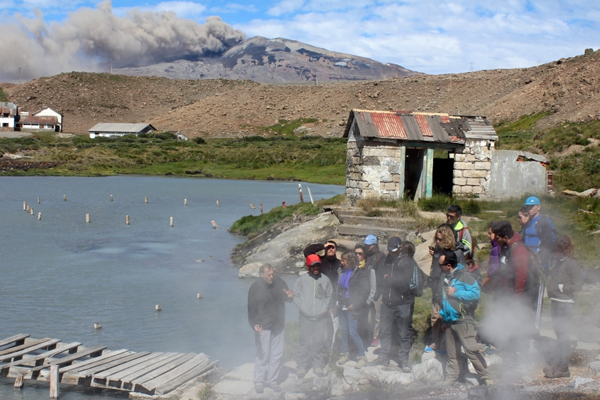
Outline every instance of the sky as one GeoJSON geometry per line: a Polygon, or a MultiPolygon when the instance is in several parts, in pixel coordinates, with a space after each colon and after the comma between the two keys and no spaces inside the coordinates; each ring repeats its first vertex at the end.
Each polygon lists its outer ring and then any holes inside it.
{"type": "MultiPolygon", "coordinates": [[[[0,36],[6,37],[7,33],[23,35],[14,41],[24,50],[31,49],[30,57],[38,57],[40,52],[54,55],[57,70],[70,70],[76,52],[80,69],[91,68],[91,60],[81,61],[82,50],[97,63],[102,57],[128,61],[126,54],[132,52],[133,45],[115,50],[115,43],[128,40],[130,35],[113,38],[111,44],[98,45],[98,35],[105,37],[107,29],[99,29],[92,35],[96,17],[88,12],[101,9],[113,14],[121,25],[128,25],[122,21],[153,25],[166,12],[174,12],[175,18],[169,19],[169,32],[178,31],[168,44],[177,47],[186,42],[184,49],[190,49],[188,31],[196,30],[200,36],[205,34],[211,51],[220,51],[228,45],[210,44],[211,34],[201,30],[209,17],[219,16],[224,25],[213,19],[213,29],[228,31],[217,36],[223,43],[256,36],[293,39],[330,50],[366,57],[385,63],[394,63],[409,69],[430,74],[456,73],[488,69],[529,67],[559,59],[583,54],[586,48],[598,49],[600,45],[600,0],[555,0],[455,1],[443,2],[431,0],[283,0],[131,1],[93,2],[78,0],[0,0],[0,36]],[[60,49],[66,49],[72,56],[68,59],[62,59],[60,49]],[[122,51],[115,56],[112,51],[122,51]]],[[[26,60],[2,61],[0,56],[0,80],[4,70],[13,70],[26,60]]],[[[149,62],[155,61],[158,55],[148,57],[139,50],[134,57],[149,62]]],[[[30,66],[31,75],[40,74],[43,68],[30,66]]],[[[36,63],[49,64],[48,58],[38,58],[36,63]]],[[[159,34],[148,41],[153,43],[163,39],[159,34]]],[[[106,19],[109,26],[116,24],[106,19]]],[[[174,54],[185,51],[179,48],[174,54]]]]}

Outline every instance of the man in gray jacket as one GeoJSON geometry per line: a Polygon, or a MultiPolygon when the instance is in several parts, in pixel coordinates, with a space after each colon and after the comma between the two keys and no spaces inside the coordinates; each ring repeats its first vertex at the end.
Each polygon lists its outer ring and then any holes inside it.
{"type": "Polygon", "coordinates": [[[321,261],[319,255],[311,254],[306,257],[308,272],[298,278],[293,289],[294,303],[299,310],[299,346],[297,356],[297,378],[303,378],[312,364],[315,375],[324,376],[323,368],[325,364],[323,353],[326,329],[330,311],[329,306],[333,293],[333,289],[329,278],[321,273],[321,261]]]}

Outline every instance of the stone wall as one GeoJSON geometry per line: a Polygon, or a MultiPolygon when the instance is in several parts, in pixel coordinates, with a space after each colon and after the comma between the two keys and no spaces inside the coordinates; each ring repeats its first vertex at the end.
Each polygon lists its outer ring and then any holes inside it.
{"type": "Polygon", "coordinates": [[[30,169],[46,169],[53,168],[61,164],[61,162],[55,162],[51,161],[45,162],[23,161],[9,160],[4,160],[0,159],[0,172],[8,172],[12,170],[22,170],[26,171],[30,169]]]}
{"type": "Polygon", "coordinates": [[[492,161],[494,153],[494,142],[483,140],[471,140],[466,142],[464,150],[457,150],[455,154],[453,186],[453,194],[458,197],[463,197],[471,195],[476,195],[481,198],[487,197],[489,191],[492,174],[492,161]]]}
{"type": "Polygon", "coordinates": [[[348,142],[346,181],[346,196],[351,204],[355,204],[360,198],[400,199],[401,164],[401,148],[392,144],[386,144],[364,141],[359,142],[352,140],[348,142]]]}

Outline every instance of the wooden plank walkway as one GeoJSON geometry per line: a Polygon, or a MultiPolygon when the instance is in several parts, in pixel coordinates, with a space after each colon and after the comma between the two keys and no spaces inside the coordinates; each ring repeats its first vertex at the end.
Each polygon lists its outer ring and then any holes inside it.
{"type": "Polygon", "coordinates": [[[40,339],[31,339],[29,335],[19,334],[0,340],[0,375],[19,379],[45,381],[51,380],[50,368],[58,368],[58,383],[110,389],[154,395],[166,394],[213,369],[219,361],[212,362],[206,354],[149,352],[136,352],[125,350],[109,351],[103,346],[84,347],[77,342],[62,345],[61,340],[48,338],[40,339]]]}

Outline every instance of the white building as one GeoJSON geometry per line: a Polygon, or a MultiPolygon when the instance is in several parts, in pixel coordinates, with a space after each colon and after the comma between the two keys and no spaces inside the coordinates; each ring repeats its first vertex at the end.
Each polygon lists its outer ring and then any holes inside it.
{"type": "Polygon", "coordinates": [[[13,103],[5,102],[0,102],[0,128],[10,128],[14,129],[18,120],[18,106],[13,103]]]}
{"type": "Polygon", "coordinates": [[[17,126],[22,130],[51,130],[57,132],[62,132],[63,128],[63,115],[55,111],[48,107],[47,107],[39,111],[30,114],[27,112],[22,112],[20,116],[24,117],[18,122],[17,126]]]}
{"type": "Polygon", "coordinates": [[[87,131],[90,133],[90,138],[103,137],[121,137],[130,134],[138,135],[143,134],[150,133],[156,130],[151,124],[143,123],[99,123],[87,131]]]}

